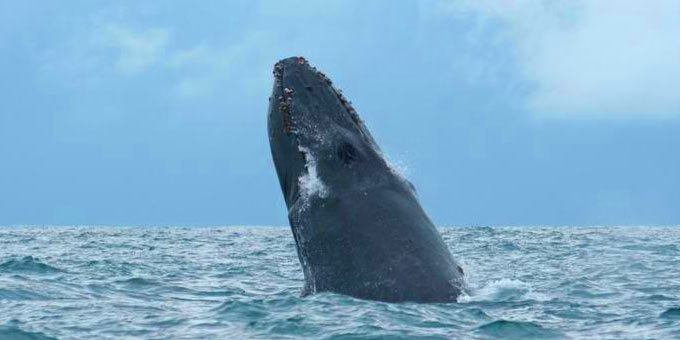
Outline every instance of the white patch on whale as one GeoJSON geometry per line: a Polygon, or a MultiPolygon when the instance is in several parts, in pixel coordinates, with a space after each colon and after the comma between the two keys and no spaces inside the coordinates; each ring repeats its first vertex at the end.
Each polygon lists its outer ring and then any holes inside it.
{"type": "Polygon", "coordinates": [[[305,155],[306,164],[305,166],[307,171],[301,175],[298,179],[301,199],[302,198],[306,204],[311,196],[317,195],[322,198],[328,197],[328,188],[321,180],[318,175],[317,168],[317,163],[315,158],[307,147],[298,146],[299,151],[305,155]]]}

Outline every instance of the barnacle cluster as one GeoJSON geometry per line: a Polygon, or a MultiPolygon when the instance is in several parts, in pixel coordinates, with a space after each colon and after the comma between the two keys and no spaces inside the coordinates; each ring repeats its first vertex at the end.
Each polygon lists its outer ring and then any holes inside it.
{"type": "MultiPolygon", "coordinates": [[[[294,90],[287,88],[283,88],[283,95],[278,96],[277,100],[279,105],[279,110],[282,114],[283,126],[285,133],[293,133],[294,131],[293,125],[292,114],[291,114],[294,90]]],[[[276,81],[276,86],[282,86],[283,69],[285,69],[280,61],[275,65],[273,73],[276,81]]]]}

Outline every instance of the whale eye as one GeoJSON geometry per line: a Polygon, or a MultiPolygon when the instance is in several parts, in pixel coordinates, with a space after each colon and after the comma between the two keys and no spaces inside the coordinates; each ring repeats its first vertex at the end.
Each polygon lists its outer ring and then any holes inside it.
{"type": "Polygon", "coordinates": [[[358,160],[359,160],[359,154],[355,147],[350,144],[345,142],[338,146],[337,155],[340,160],[345,164],[350,164],[358,160]]]}

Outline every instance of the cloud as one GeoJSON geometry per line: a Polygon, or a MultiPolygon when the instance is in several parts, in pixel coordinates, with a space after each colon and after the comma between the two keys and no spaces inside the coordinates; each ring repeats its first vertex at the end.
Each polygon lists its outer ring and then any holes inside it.
{"type": "Polygon", "coordinates": [[[46,53],[44,58],[52,71],[76,76],[88,80],[106,75],[111,76],[133,76],[151,72],[161,72],[168,77],[169,94],[176,98],[187,99],[213,96],[228,86],[241,73],[247,71],[247,76],[240,77],[239,85],[246,91],[258,91],[263,78],[267,84],[270,76],[270,60],[263,64],[261,58],[269,51],[273,41],[272,36],[258,31],[247,32],[239,36],[224,41],[215,39],[189,43],[187,47],[180,45],[170,29],[155,27],[135,27],[117,22],[109,22],[102,25],[97,23],[82,44],[83,37],[74,38],[74,43],[46,53]],[[58,62],[54,61],[58,56],[65,60],[58,62]],[[107,74],[106,70],[114,70],[113,74],[107,74]]]}
{"type": "Polygon", "coordinates": [[[169,36],[168,30],[159,28],[140,30],[136,31],[123,26],[112,24],[108,24],[98,33],[99,41],[102,45],[113,47],[119,50],[119,55],[115,65],[117,70],[125,74],[130,75],[136,74],[145,69],[155,64],[162,56],[167,45],[169,36]]]}
{"type": "Polygon", "coordinates": [[[175,84],[173,91],[178,97],[187,98],[214,95],[218,89],[225,90],[229,82],[235,78],[240,78],[239,84],[246,90],[251,90],[264,84],[269,84],[270,68],[269,61],[262,60],[272,43],[273,39],[270,35],[256,32],[252,32],[243,35],[238,39],[227,42],[209,44],[204,42],[188,48],[182,48],[169,51],[165,66],[181,75],[181,79],[175,84]]]}
{"type": "MultiPolygon", "coordinates": [[[[567,0],[540,1],[528,0],[503,1],[497,0],[438,0],[426,2],[432,11],[476,23],[468,29],[471,39],[492,44],[500,40],[512,49],[522,76],[533,88],[527,98],[526,107],[538,117],[621,118],[680,117],[680,16],[680,2],[676,0],[652,0],[648,1],[626,0],[609,1],[567,0]]],[[[481,60],[492,62],[489,58],[481,60]]]]}

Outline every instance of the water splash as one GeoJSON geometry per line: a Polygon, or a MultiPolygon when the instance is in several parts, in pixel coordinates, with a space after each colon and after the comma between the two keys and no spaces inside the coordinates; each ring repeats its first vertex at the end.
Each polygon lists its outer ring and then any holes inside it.
{"type": "Polygon", "coordinates": [[[528,300],[545,301],[549,299],[544,294],[534,293],[530,285],[519,280],[509,279],[504,278],[499,280],[493,281],[481,288],[476,290],[472,290],[469,295],[462,295],[458,302],[475,302],[486,301],[491,302],[514,301],[528,300]]]}
{"type": "Polygon", "coordinates": [[[406,164],[406,163],[400,160],[395,160],[390,157],[384,153],[379,153],[382,157],[387,165],[390,171],[395,175],[407,181],[410,174],[410,168],[406,164]]]}

